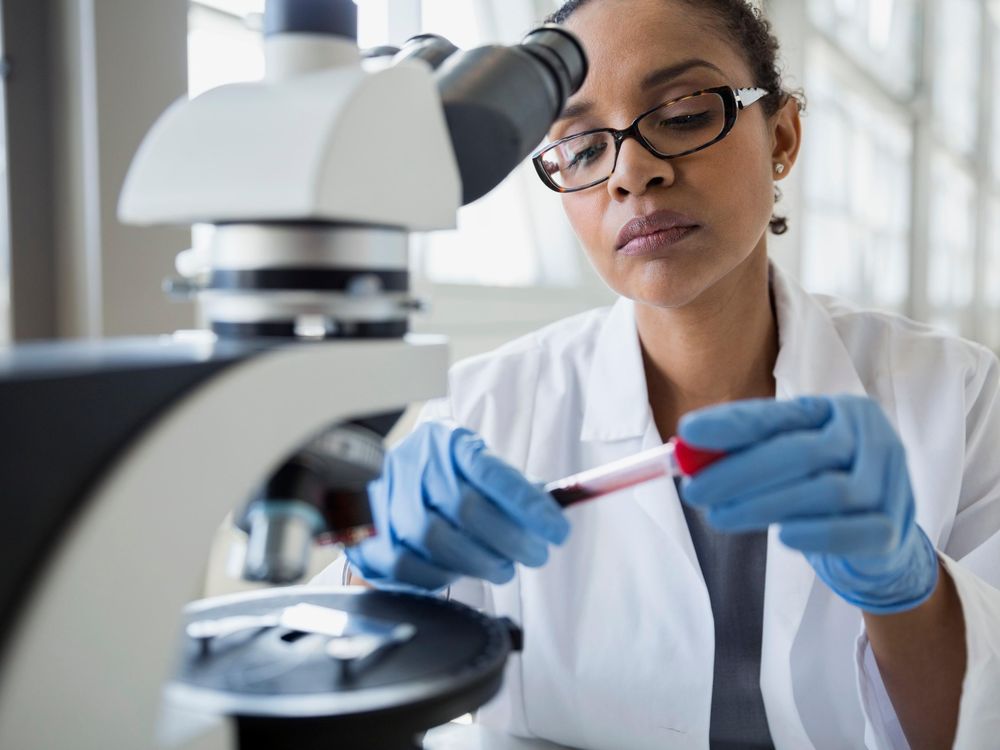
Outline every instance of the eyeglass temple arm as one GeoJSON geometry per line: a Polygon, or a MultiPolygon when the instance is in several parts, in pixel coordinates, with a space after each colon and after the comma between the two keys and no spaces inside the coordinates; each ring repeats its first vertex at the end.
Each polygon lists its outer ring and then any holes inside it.
{"type": "Polygon", "coordinates": [[[741,109],[744,109],[768,95],[769,93],[766,89],[758,88],[742,88],[736,90],[737,99],[741,109]]]}

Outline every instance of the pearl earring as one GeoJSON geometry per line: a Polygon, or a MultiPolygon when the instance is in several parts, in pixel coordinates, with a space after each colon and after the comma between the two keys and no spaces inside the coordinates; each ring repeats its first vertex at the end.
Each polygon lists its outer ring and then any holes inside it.
{"type": "Polygon", "coordinates": [[[782,175],[785,170],[785,165],[782,163],[777,163],[775,166],[775,170],[777,174],[782,175]]]}

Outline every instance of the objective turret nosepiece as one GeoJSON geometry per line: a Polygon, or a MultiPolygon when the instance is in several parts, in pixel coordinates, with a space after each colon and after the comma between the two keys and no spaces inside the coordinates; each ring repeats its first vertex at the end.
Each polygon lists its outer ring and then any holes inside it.
{"type": "Polygon", "coordinates": [[[264,484],[235,521],[237,527],[248,534],[241,561],[239,545],[231,562],[240,571],[232,570],[247,581],[265,581],[277,584],[295,582],[305,575],[313,542],[353,546],[376,533],[367,492],[368,484],[380,475],[384,456],[381,435],[359,425],[341,424],[322,434],[289,459],[264,484]]]}

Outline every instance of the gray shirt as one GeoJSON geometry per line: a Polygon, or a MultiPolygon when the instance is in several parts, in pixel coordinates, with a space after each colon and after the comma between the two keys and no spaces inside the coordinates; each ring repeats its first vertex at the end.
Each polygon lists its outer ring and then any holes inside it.
{"type": "MultiPolygon", "coordinates": [[[[715,625],[715,652],[710,732],[710,750],[725,750],[773,748],[759,683],[760,671],[767,536],[767,531],[738,534],[720,533],[710,526],[700,511],[682,503],[684,513],[709,594],[715,625]]],[[[682,491],[677,480],[678,495],[682,491]]]]}

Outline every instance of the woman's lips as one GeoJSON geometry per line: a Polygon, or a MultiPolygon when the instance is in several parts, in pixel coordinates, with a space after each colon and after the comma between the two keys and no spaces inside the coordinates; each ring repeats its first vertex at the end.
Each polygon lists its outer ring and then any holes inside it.
{"type": "Polygon", "coordinates": [[[616,240],[616,250],[626,255],[637,255],[646,254],[672,245],[682,240],[698,228],[698,223],[689,217],[674,211],[661,210],[629,220],[620,230],[616,240]]]}
{"type": "Polygon", "coordinates": [[[659,231],[652,234],[644,235],[634,238],[618,250],[622,255],[635,256],[650,254],[660,250],[668,248],[684,239],[700,228],[696,226],[678,226],[672,228],[659,231]]]}

